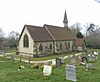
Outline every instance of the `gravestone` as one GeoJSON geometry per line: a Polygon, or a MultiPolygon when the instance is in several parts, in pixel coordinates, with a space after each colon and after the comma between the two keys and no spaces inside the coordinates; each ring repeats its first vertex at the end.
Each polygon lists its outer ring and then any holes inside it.
{"type": "Polygon", "coordinates": [[[95,69],[94,68],[94,65],[91,63],[87,63],[86,65],[86,69],[91,70],[95,69]]]}
{"type": "Polygon", "coordinates": [[[88,61],[87,57],[82,57],[81,60],[81,62],[88,62],[88,61]]]}
{"type": "Polygon", "coordinates": [[[52,70],[52,66],[46,65],[44,65],[43,71],[43,75],[47,76],[51,74],[52,70]]]}
{"type": "Polygon", "coordinates": [[[61,64],[64,64],[64,57],[59,57],[60,60],[61,58],[61,64]]]}
{"type": "Polygon", "coordinates": [[[76,81],[76,66],[72,65],[66,65],[66,78],[67,80],[76,81]]]}
{"type": "Polygon", "coordinates": [[[89,59],[90,63],[92,61],[95,61],[95,56],[90,56],[89,59]]]}
{"type": "Polygon", "coordinates": [[[56,63],[56,60],[53,60],[52,62],[52,66],[53,64],[55,67],[56,63]]]}
{"type": "Polygon", "coordinates": [[[57,58],[56,59],[56,65],[57,67],[61,66],[61,59],[57,58]]]}
{"type": "Polygon", "coordinates": [[[92,56],[90,55],[92,54],[88,54],[88,57],[92,56]]]}
{"type": "Polygon", "coordinates": [[[76,60],[75,56],[71,56],[73,57],[70,57],[70,63],[72,64],[76,64],[76,60]]]}
{"type": "Polygon", "coordinates": [[[94,55],[98,55],[98,53],[94,51],[94,55]]]}

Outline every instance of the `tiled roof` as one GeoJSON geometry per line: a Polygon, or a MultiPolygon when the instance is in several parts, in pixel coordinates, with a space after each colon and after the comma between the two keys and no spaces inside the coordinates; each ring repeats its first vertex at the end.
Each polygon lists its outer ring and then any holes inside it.
{"type": "MultiPolygon", "coordinates": [[[[30,34],[34,41],[55,41],[53,40],[59,41],[70,40],[74,40],[76,37],[70,29],[68,28],[61,27],[57,26],[49,25],[46,24],[42,27],[30,25],[25,25],[23,30],[26,28],[27,28],[30,34]]],[[[22,31],[21,36],[23,32],[23,31],[22,31]]]]}
{"type": "Polygon", "coordinates": [[[75,41],[75,46],[83,46],[85,42],[85,39],[83,38],[77,38],[75,41]]]}
{"type": "Polygon", "coordinates": [[[51,41],[52,39],[48,33],[43,27],[33,26],[29,25],[25,25],[25,28],[26,26],[30,34],[34,41],[51,41]]]}
{"type": "Polygon", "coordinates": [[[74,40],[76,37],[73,33],[69,28],[61,27],[50,25],[46,25],[45,23],[44,27],[48,29],[49,33],[50,32],[54,39],[59,41],[60,40],[74,40]]]}

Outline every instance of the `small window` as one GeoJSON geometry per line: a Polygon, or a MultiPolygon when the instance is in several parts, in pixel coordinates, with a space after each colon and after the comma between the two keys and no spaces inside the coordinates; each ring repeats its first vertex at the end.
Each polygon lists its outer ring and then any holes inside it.
{"type": "Polygon", "coordinates": [[[68,42],[68,48],[70,48],[70,42],[68,42]]]}
{"type": "Polygon", "coordinates": [[[39,46],[39,50],[40,52],[43,51],[43,47],[41,43],[39,46]]]}
{"type": "Polygon", "coordinates": [[[28,49],[29,45],[29,40],[27,34],[25,34],[24,37],[23,43],[24,47],[27,47],[28,49]]]}
{"type": "Polygon", "coordinates": [[[50,42],[50,49],[52,49],[52,44],[50,42]]]}
{"type": "Polygon", "coordinates": [[[60,43],[60,47],[59,47],[62,51],[62,43],[60,43]]]}

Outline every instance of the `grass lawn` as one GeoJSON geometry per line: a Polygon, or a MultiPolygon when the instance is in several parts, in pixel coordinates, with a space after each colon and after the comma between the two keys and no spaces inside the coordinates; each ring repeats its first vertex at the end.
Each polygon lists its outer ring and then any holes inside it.
{"type": "MultiPolygon", "coordinates": [[[[65,67],[68,62],[68,59],[66,59],[64,65],[63,65],[60,67],[53,67],[53,70],[51,75],[49,76],[43,76],[42,71],[43,73],[43,68],[41,67],[38,69],[32,68],[28,66],[30,65],[22,62],[17,62],[19,61],[14,62],[10,60],[6,59],[2,57],[0,57],[0,82],[71,82],[73,81],[69,81],[65,79],[66,75],[65,71],[65,67]],[[21,65],[24,65],[25,67],[25,69],[18,71],[18,67],[21,65]]],[[[79,60],[77,58],[77,65],[76,63],[77,69],[77,82],[100,82],[100,54],[97,61],[96,59],[95,63],[94,61],[93,63],[95,66],[95,70],[87,71],[85,70],[85,66],[83,66],[79,64],[79,60]]]]}

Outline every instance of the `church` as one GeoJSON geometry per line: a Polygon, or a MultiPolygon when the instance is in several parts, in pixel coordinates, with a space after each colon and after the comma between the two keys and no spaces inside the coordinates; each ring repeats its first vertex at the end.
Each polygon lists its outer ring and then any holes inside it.
{"type": "Polygon", "coordinates": [[[44,24],[43,27],[30,25],[24,25],[24,27],[20,35],[17,48],[17,52],[20,54],[26,54],[39,55],[44,54],[48,55],[56,53],[61,53],[75,50],[76,49],[75,44],[76,39],[77,39],[75,34],[74,34],[70,28],[68,28],[68,21],[66,11],[65,11],[63,23],[65,25],[62,27],[51,25],[44,24]]]}

